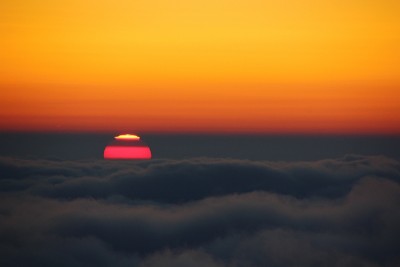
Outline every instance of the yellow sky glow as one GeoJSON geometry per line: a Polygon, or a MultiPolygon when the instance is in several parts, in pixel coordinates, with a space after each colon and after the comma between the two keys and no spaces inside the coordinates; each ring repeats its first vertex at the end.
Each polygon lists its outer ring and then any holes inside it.
{"type": "Polygon", "coordinates": [[[139,1],[15,0],[0,2],[0,33],[0,130],[65,130],[112,131],[129,130],[152,131],[270,132],[297,133],[400,133],[400,2],[391,0],[305,1],[219,0],[186,1],[160,0],[139,1]]]}

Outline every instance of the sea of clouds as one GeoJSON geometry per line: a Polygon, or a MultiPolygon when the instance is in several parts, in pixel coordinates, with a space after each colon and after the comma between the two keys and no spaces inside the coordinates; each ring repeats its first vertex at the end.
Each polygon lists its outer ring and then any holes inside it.
{"type": "Polygon", "coordinates": [[[161,159],[141,162],[92,160],[69,161],[0,157],[0,266],[193,266],[278,266],[400,266],[400,160],[379,156],[348,155],[341,158],[306,162],[282,162],[203,158],[184,160],[161,159]]]}

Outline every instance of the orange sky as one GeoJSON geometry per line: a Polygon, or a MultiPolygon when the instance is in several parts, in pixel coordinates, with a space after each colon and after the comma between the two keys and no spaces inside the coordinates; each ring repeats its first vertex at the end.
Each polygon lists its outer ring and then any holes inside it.
{"type": "Polygon", "coordinates": [[[185,1],[163,0],[134,1],[130,0],[98,0],[94,1],[68,0],[8,0],[0,2],[0,131],[76,131],[201,132],[291,133],[400,134],[400,2],[396,0],[340,0],[334,1],[282,0],[219,0],[185,1]]]}

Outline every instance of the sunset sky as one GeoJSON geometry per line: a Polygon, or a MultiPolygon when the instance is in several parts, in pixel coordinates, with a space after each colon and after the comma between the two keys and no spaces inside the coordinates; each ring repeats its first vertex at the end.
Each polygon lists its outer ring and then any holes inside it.
{"type": "Polygon", "coordinates": [[[400,60],[400,0],[0,0],[0,267],[86,266],[107,267],[184,267],[327,266],[400,267],[400,60]]]}
{"type": "Polygon", "coordinates": [[[109,0],[84,1],[78,0],[8,0],[0,2],[0,131],[81,131],[98,132],[121,131],[156,132],[262,133],[361,134],[400,134],[400,2],[395,0],[280,1],[248,0],[213,0],[191,1],[159,0],[136,1],[128,0],[113,1],[109,0]]]}

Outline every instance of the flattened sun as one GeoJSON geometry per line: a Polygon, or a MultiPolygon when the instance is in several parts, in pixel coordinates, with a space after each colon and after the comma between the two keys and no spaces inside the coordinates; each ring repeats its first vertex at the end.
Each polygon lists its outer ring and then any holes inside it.
{"type": "Polygon", "coordinates": [[[150,148],[142,141],[139,136],[130,134],[120,134],[122,135],[115,136],[113,141],[105,147],[104,154],[104,159],[129,159],[133,160],[138,159],[138,160],[151,159],[152,156],[150,148]]]}

